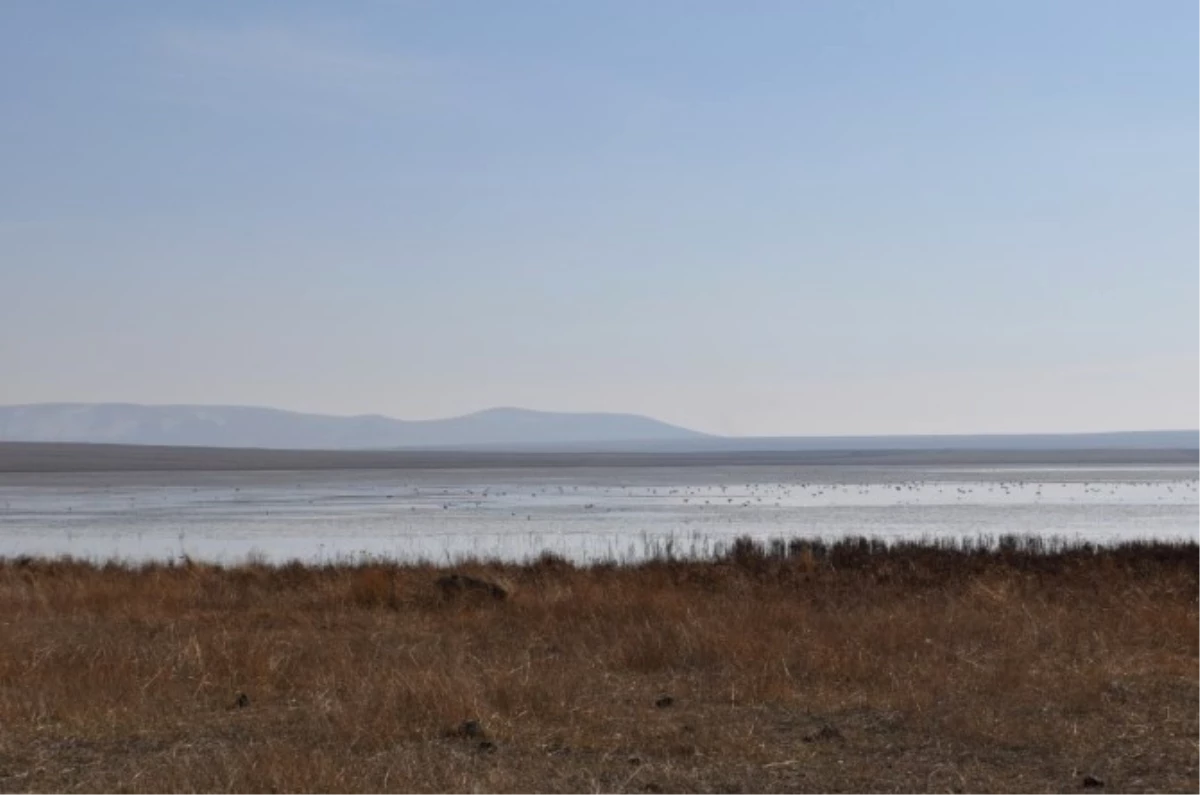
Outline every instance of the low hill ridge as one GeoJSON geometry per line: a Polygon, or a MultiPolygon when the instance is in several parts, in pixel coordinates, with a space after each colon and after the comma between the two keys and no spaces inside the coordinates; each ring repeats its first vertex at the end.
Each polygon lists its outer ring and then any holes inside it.
{"type": "Polygon", "coordinates": [[[706,435],[639,415],[607,413],[562,413],[503,407],[445,419],[409,421],[378,415],[334,416],[255,407],[192,405],[148,405],[121,403],[48,403],[0,407],[0,441],[27,442],[75,442],[188,446],[293,449],[344,449],[414,447],[573,444],[683,441],[703,439],[706,435]]]}

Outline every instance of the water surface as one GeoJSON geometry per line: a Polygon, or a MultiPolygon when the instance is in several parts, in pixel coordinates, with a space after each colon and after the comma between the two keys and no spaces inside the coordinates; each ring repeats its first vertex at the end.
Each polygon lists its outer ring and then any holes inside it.
{"type": "Polygon", "coordinates": [[[141,560],[182,556],[232,563],[252,555],[275,561],[348,559],[377,556],[444,561],[470,556],[522,559],[547,550],[581,561],[604,559],[635,560],[652,553],[707,554],[741,534],[759,538],[864,535],[888,538],[1030,534],[1102,541],[1138,538],[1196,538],[1198,514],[1196,466],[811,466],[696,466],[516,469],[45,473],[0,475],[0,556],[66,554],[86,558],[141,560]]]}

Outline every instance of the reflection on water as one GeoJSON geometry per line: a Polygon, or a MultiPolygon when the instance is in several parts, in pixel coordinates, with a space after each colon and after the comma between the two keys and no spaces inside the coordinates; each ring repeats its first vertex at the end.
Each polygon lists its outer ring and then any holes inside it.
{"type": "Polygon", "coordinates": [[[521,559],[548,550],[581,561],[601,559],[635,560],[649,554],[704,555],[736,536],[770,537],[867,535],[887,538],[1035,534],[1104,541],[1129,538],[1196,538],[1198,514],[1196,467],[1053,467],[1041,468],[801,467],[751,466],[529,470],[40,474],[0,476],[0,556],[66,554],[92,558],[163,559],[179,556],[233,562],[252,554],[271,560],[329,560],[369,556],[444,561],[469,556],[521,559]]]}

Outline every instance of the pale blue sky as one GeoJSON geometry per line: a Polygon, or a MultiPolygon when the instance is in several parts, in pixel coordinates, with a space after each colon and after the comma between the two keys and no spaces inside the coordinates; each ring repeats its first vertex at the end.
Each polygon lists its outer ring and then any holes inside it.
{"type": "Polygon", "coordinates": [[[226,403],[425,419],[505,404],[545,409],[632,411],[722,434],[808,434],[1064,431],[1198,426],[1198,23],[1196,2],[847,2],[661,2],[13,2],[0,2],[0,403],[83,401],[226,403]]]}

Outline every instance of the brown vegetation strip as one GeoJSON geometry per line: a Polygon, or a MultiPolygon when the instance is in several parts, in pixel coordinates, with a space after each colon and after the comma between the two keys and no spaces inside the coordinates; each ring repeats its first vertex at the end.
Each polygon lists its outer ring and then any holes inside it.
{"type": "Polygon", "coordinates": [[[1007,539],[998,549],[802,543],[769,551],[742,542],[723,560],[580,568],[549,558],[527,566],[472,564],[451,571],[420,566],[98,566],[68,561],[12,560],[0,564],[0,790],[200,791],[1198,791],[1197,546],[1151,544],[1111,549],[1048,549],[1007,539]]]}

